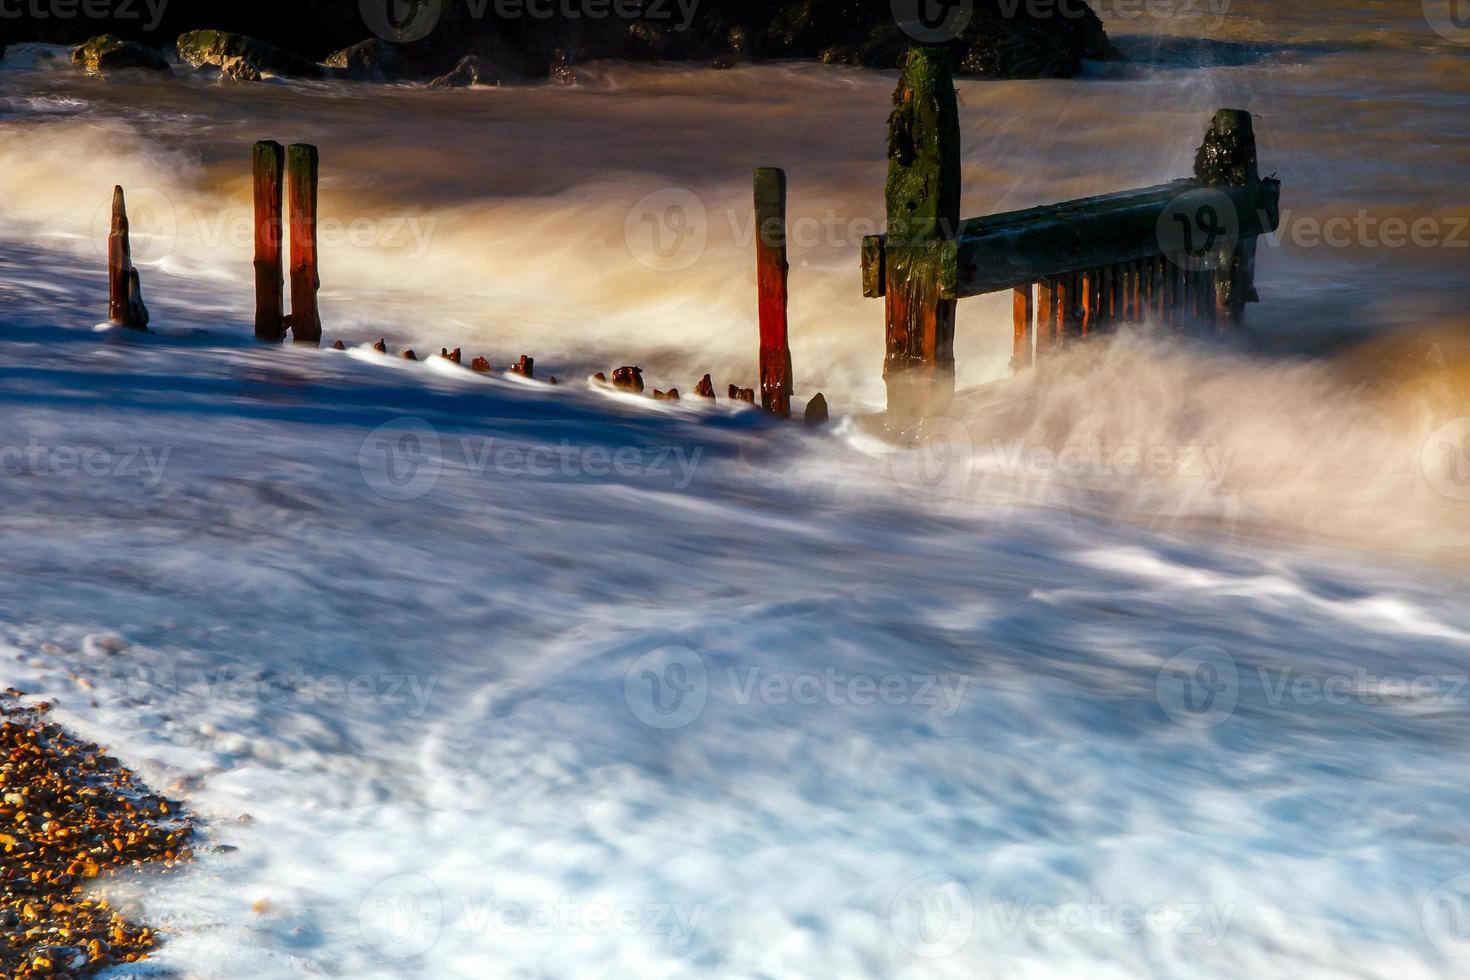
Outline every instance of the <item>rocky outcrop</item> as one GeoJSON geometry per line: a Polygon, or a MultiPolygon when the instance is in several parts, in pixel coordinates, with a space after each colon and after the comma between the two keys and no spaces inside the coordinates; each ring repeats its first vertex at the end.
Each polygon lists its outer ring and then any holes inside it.
{"type": "Polygon", "coordinates": [[[509,71],[477,55],[469,55],[460,60],[452,70],[430,82],[430,86],[436,88],[465,88],[477,85],[498,86],[506,83],[520,80],[522,76],[517,73],[509,71]]]}
{"type": "Polygon", "coordinates": [[[338,76],[354,80],[380,82],[401,80],[406,75],[408,66],[397,47],[381,39],[373,38],[340,50],[328,56],[322,63],[338,76]]]}
{"type": "Polygon", "coordinates": [[[138,43],[107,34],[92,38],[72,52],[71,61],[94,73],[125,69],[141,69],[169,73],[171,69],[167,61],[155,50],[138,43]]]}
{"type": "Polygon", "coordinates": [[[315,79],[325,78],[326,72],[323,66],[270,44],[244,35],[214,30],[197,30],[178,37],[177,46],[180,57],[195,68],[210,66],[225,68],[230,59],[241,59],[260,74],[315,79]]]}

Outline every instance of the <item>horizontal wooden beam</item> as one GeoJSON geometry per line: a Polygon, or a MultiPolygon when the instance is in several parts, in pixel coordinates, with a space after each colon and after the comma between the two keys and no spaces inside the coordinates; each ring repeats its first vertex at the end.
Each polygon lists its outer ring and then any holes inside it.
{"type": "MultiPolygon", "coordinates": [[[[1021,287],[1031,283],[1104,266],[1187,252],[1206,257],[1219,249],[1222,239],[1230,245],[1274,231],[1279,225],[1280,182],[1268,179],[1244,187],[1211,187],[1193,179],[964,221],[950,239],[926,246],[941,252],[941,297],[957,299],[1021,287]]],[[[880,270],[888,247],[886,236],[865,240],[863,250],[865,296],[883,296],[884,276],[880,270]]]]}

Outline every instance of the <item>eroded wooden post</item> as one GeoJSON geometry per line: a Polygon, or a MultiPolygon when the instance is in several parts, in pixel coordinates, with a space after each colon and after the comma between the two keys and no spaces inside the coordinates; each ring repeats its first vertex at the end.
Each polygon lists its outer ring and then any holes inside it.
{"type": "Polygon", "coordinates": [[[884,258],[886,312],[885,376],[890,414],[901,422],[946,414],[953,399],[955,373],[953,351],[956,298],[945,298],[944,282],[953,281],[960,216],[960,141],[958,111],[950,54],[941,47],[918,47],[906,54],[889,124],[889,170],[886,193],[888,227],[884,258]]]}
{"type": "Polygon", "coordinates": [[[255,259],[256,303],[255,336],[261,341],[277,343],[285,339],[284,315],[282,201],[285,155],[284,148],[274,140],[255,143],[253,159],[254,207],[255,217],[255,259]]]}
{"type": "MultiPolygon", "coordinates": [[[[1254,187],[1260,184],[1256,141],[1251,113],[1238,109],[1221,109],[1215,115],[1196,157],[1195,176],[1200,182],[1216,187],[1254,187]]],[[[1257,243],[1253,236],[1239,241],[1217,251],[1214,260],[1217,266],[1213,276],[1214,290],[1212,318],[1222,326],[1240,324],[1246,304],[1259,300],[1254,285],[1254,277],[1257,243]]],[[[1243,216],[1236,215],[1232,227],[1238,231],[1243,216]]]]}
{"type": "Polygon", "coordinates": [[[299,343],[320,343],[322,332],[317,296],[320,286],[318,260],[317,221],[319,157],[316,146],[293,143],[287,152],[291,241],[291,312],[290,323],[293,340],[299,343]]]}
{"type": "Polygon", "coordinates": [[[755,173],[755,206],[757,237],[757,263],[759,298],[761,400],[766,410],[780,417],[789,417],[793,375],[788,333],[788,268],[786,227],[787,183],[785,171],[774,168],[760,168],[755,173]]]}
{"type": "Polygon", "coordinates": [[[1014,325],[1013,354],[1011,364],[1013,371],[1019,373],[1033,367],[1034,321],[1034,306],[1031,285],[1015,288],[1013,292],[1013,315],[1014,325]]]}
{"type": "Polygon", "coordinates": [[[146,332],[149,321],[149,314],[141,295],[141,279],[131,260],[130,229],[123,188],[116,185],[114,192],[108,248],[109,288],[109,323],[146,332]]]}

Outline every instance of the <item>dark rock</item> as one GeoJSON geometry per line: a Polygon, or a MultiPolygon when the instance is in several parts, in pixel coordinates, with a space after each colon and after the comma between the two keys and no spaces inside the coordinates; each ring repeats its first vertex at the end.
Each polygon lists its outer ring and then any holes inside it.
{"type": "Polygon", "coordinates": [[[238,56],[229,56],[224,58],[220,70],[219,77],[221,81],[261,81],[264,76],[261,70],[246,58],[238,56]]]}
{"type": "Polygon", "coordinates": [[[645,390],[645,386],[642,375],[641,367],[625,366],[615,370],[612,377],[612,382],[615,387],[637,393],[641,393],[645,390]]]}
{"type": "Polygon", "coordinates": [[[534,359],[523,354],[514,365],[509,368],[509,372],[528,378],[534,378],[534,359]]]}
{"type": "Polygon", "coordinates": [[[128,41],[111,34],[105,34],[91,39],[73,51],[71,57],[72,63],[84,67],[87,71],[95,73],[133,68],[170,73],[171,69],[167,61],[154,49],[132,41],[128,41]]]}
{"type": "Polygon", "coordinates": [[[227,59],[240,58],[262,73],[281,76],[320,79],[325,77],[326,71],[321,65],[270,44],[245,35],[213,30],[195,30],[182,35],[177,40],[178,54],[186,62],[196,68],[211,65],[224,69],[227,59]]]}
{"type": "Polygon", "coordinates": [[[477,55],[470,55],[461,59],[451,71],[429,82],[432,88],[464,88],[476,85],[496,86],[520,80],[520,75],[477,55]]]}
{"type": "Polygon", "coordinates": [[[705,374],[696,387],[694,393],[696,396],[714,400],[716,397],[711,375],[705,374]]]}
{"type": "Polygon", "coordinates": [[[385,82],[400,79],[403,75],[403,59],[395,46],[378,38],[372,38],[335,52],[327,57],[322,63],[339,77],[357,81],[385,82]]]}
{"type": "Polygon", "coordinates": [[[806,404],[804,422],[808,425],[821,425],[827,423],[829,419],[829,409],[824,396],[819,392],[806,404]]]}

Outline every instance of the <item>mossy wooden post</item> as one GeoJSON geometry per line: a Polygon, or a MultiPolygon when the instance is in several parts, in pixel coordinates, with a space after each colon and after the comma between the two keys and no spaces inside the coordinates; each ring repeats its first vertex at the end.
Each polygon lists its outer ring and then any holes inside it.
{"type": "Polygon", "coordinates": [[[108,245],[109,290],[109,322],[114,325],[146,332],[149,321],[149,314],[141,294],[141,279],[131,260],[130,227],[123,188],[115,185],[108,245]]]}
{"type": "Polygon", "coordinates": [[[759,363],[762,405],[768,411],[780,417],[789,417],[793,380],[788,335],[788,275],[786,227],[787,181],[784,171],[774,168],[761,168],[756,171],[754,185],[757,244],[757,264],[759,299],[760,347],[759,363]]]}
{"type": "MultiPolygon", "coordinates": [[[[1256,141],[1251,113],[1238,109],[1221,109],[1215,115],[1196,157],[1195,176],[1198,181],[1214,187],[1258,187],[1260,183],[1256,141]]],[[[1232,243],[1215,256],[1217,267],[1214,276],[1214,318],[1221,327],[1239,325],[1246,304],[1259,300],[1254,284],[1257,239],[1250,237],[1232,243]]],[[[1237,215],[1230,228],[1239,229],[1245,216],[1237,215]]]]}
{"type": "Polygon", "coordinates": [[[322,332],[317,296],[320,285],[318,262],[317,222],[319,156],[316,146],[294,143],[287,151],[291,242],[291,330],[294,342],[319,344],[322,332]]]}
{"type": "Polygon", "coordinates": [[[946,414],[954,397],[954,348],[956,297],[944,298],[942,284],[955,280],[955,239],[959,231],[961,174],[958,107],[949,52],[941,47],[917,47],[906,54],[889,124],[889,169],[886,192],[888,230],[885,249],[886,345],[885,372],[889,413],[901,422],[946,414]]]}
{"type": "Polygon", "coordinates": [[[277,344],[285,338],[284,319],[282,199],[285,157],[284,148],[274,140],[255,143],[253,158],[256,305],[255,334],[258,340],[277,344]]]}

